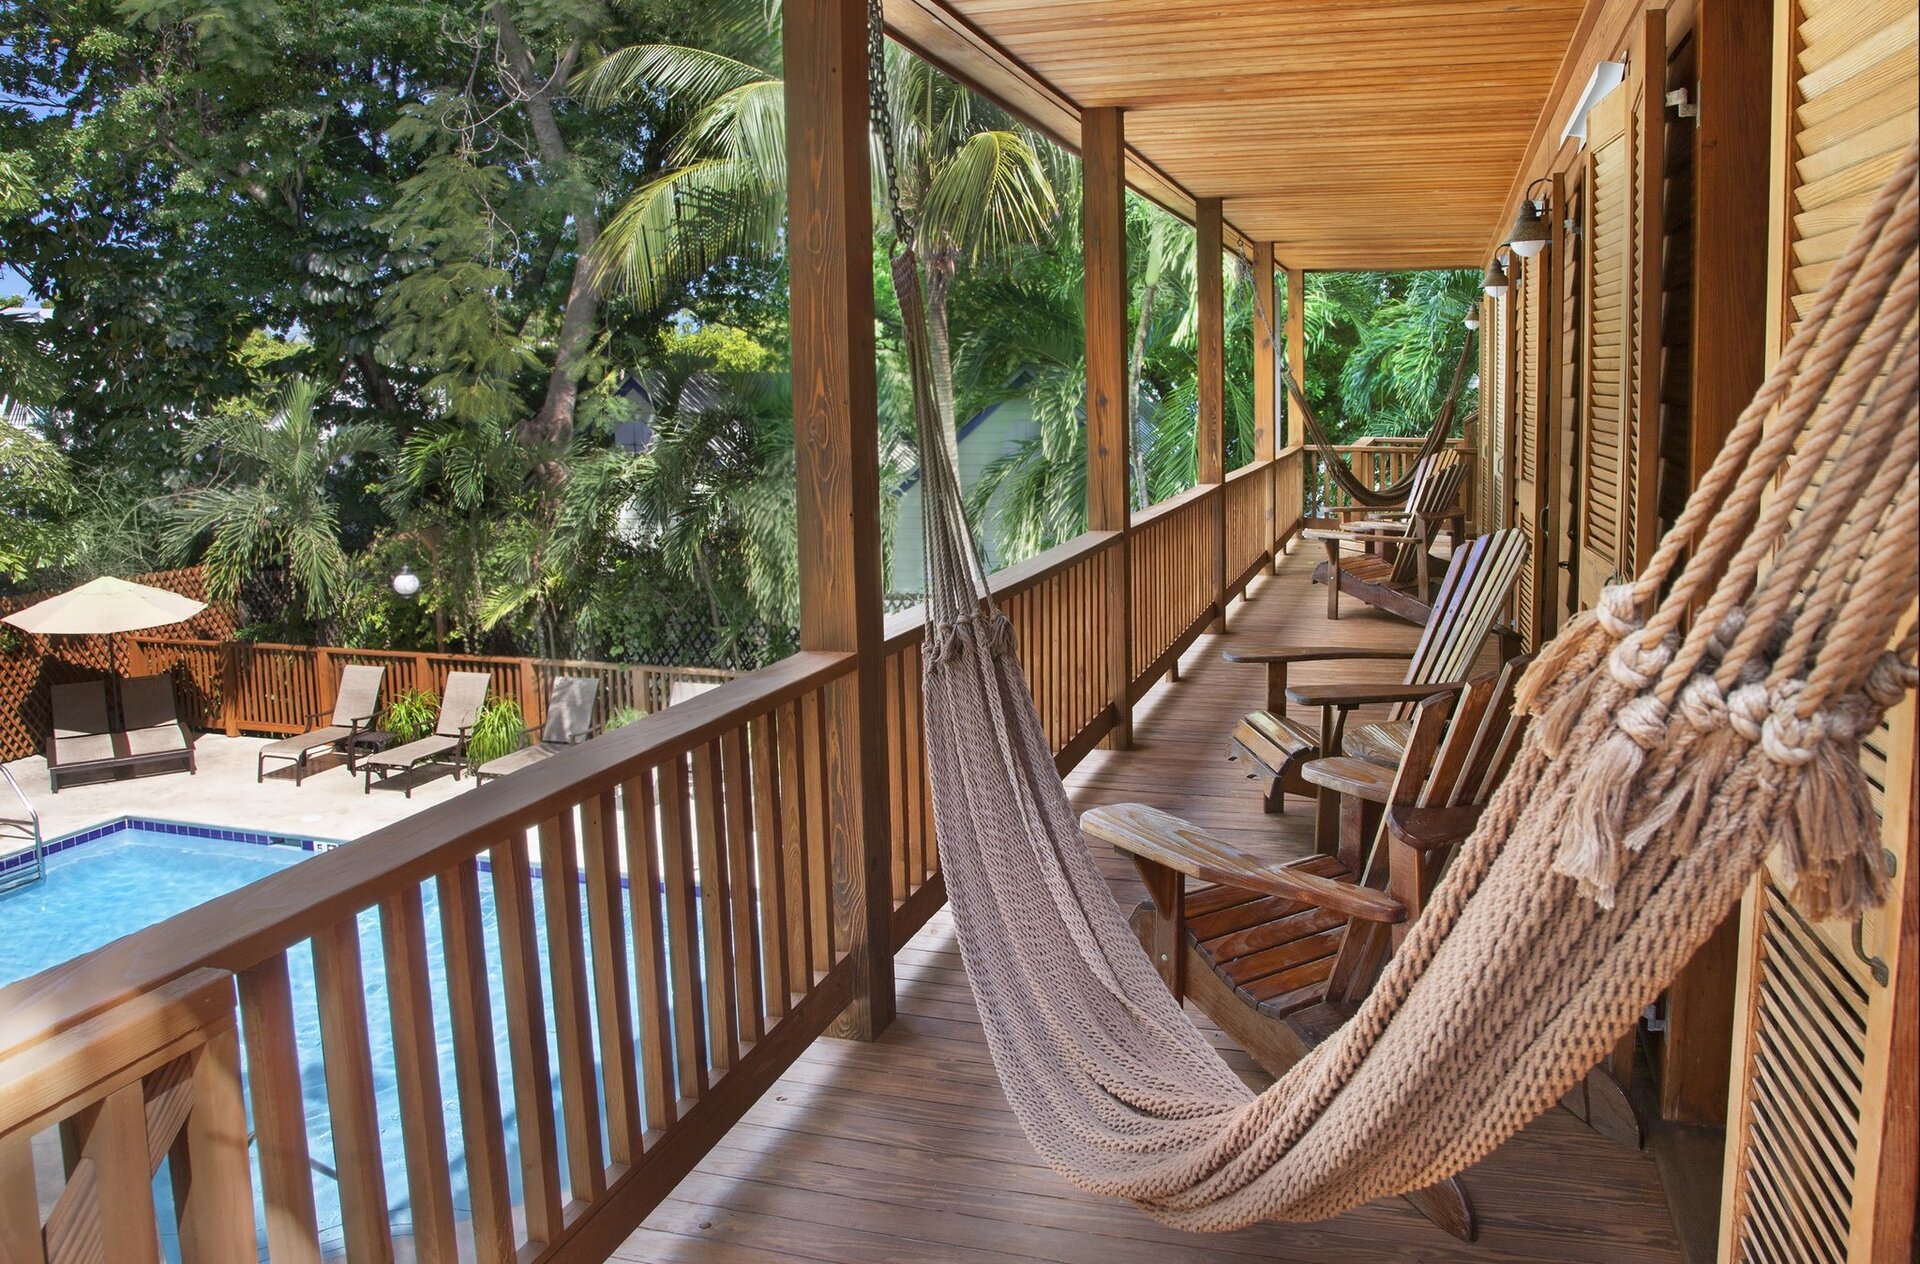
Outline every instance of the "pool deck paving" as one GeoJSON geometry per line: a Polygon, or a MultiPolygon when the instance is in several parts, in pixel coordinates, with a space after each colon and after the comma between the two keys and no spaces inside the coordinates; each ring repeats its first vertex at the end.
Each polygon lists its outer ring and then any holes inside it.
{"type": "MultiPolygon", "coordinates": [[[[371,794],[362,792],[362,776],[348,772],[343,756],[316,757],[302,784],[296,786],[290,764],[270,765],[263,782],[255,784],[256,753],[272,739],[205,734],[196,737],[197,774],[177,770],[66,784],[57,795],[50,793],[44,757],[32,756],[5,765],[39,814],[43,835],[48,841],[122,817],[188,823],[292,837],[346,842],[469,791],[475,784],[469,775],[456,780],[446,765],[427,766],[374,783],[371,794]],[[403,793],[407,779],[414,780],[411,799],[403,793]]],[[[0,784],[0,818],[18,814],[17,806],[0,784]]]]}

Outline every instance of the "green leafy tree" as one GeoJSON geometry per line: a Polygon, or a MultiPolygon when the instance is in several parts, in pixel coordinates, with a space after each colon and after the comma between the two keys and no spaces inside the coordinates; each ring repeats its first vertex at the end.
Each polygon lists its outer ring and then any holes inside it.
{"type": "Polygon", "coordinates": [[[367,423],[328,428],[316,415],[320,385],[299,376],[290,379],[269,413],[250,401],[232,401],[192,425],[187,439],[208,474],[202,484],[179,494],[173,501],[166,541],[183,561],[197,554],[214,595],[231,600],[249,577],[268,570],[284,572],[291,603],[315,623],[325,619],[338,604],[349,566],[339,535],[338,481],[352,472],[357,458],[384,454],[389,447],[386,433],[367,423]]]}

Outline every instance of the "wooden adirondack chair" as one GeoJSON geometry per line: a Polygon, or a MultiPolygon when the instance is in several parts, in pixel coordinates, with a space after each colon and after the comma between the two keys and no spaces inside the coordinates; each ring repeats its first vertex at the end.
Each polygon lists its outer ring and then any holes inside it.
{"type": "Polygon", "coordinates": [[[1469,672],[1483,640],[1506,607],[1509,594],[1525,562],[1528,541],[1516,528],[1482,536],[1454,554],[1435,599],[1434,612],[1414,649],[1401,685],[1359,684],[1289,685],[1289,669],[1296,664],[1342,660],[1375,660],[1407,657],[1398,651],[1352,647],[1311,647],[1270,650],[1229,649],[1224,655],[1229,661],[1264,664],[1267,669],[1267,707],[1247,714],[1232,730],[1228,758],[1245,760],[1265,788],[1265,808],[1269,813],[1282,810],[1285,792],[1317,797],[1318,791],[1300,772],[1307,762],[1325,755],[1351,754],[1398,766],[1406,741],[1408,717],[1417,701],[1460,682],[1469,672]],[[1367,704],[1393,704],[1388,723],[1366,726],[1349,736],[1345,728],[1353,709],[1367,704]],[[1289,705],[1320,708],[1316,724],[1289,712],[1289,705]]]}
{"type": "MultiPolygon", "coordinates": [[[[1328,617],[1337,619],[1342,588],[1370,604],[1416,623],[1425,623],[1431,611],[1431,559],[1442,523],[1449,524],[1452,546],[1458,550],[1464,539],[1463,491],[1468,468],[1461,453],[1445,449],[1423,459],[1416,467],[1406,503],[1399,510],[1368,510],[1356,521],[1345,522],[1340,529],[1309,528],[1303,535],[1323,543],[1328,556],[1313,572],[1313,581],[1328,585],[1328,617]],[[1360,545],[1360,554],[1342,556],[1342,545],[1360,545]]],[[[1362,507],[1340,506],[1332,511],[1343,517],[1355,515],[1362,507]]]]}
{"type": "MultiPolygon", "coordinates": [[[[1338,851],[1273,867],[1177,818],[1139,803],[1096,808],[1082,816],[1083,829],[1132,857],[1152,897],[1134,911],[1132,925],[1176,996],[1192,1000],[1271,1074],[1282,1075],[1351,1016],[1437,885],[1453,847],[1465,838],[1517,750],[1526,719],[1512,709],[1513,689],[1524,663],[1518,660],[1418,703],[1405,758],[1387,780],[1386,823],[1367,835],[1343,833],[1338,851]],[[1189,892],[1186,879],[1212,884],[1189,892]]],[[[1457,1178],[1409,1196],[1414,1205],[1441,1227],[1469,1241],[1474,1236],[1471,1204],[1457,1178]]]]}

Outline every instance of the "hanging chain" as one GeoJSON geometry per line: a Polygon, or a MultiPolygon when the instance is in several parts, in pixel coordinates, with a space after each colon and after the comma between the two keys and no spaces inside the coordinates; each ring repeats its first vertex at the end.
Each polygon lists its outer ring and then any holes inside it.
{"type": "Polygon", "coordinates": [[[883,0],[868,0],[869,109],[871,125],[880,140],[884,181],[889,210],[899,252],[911,251],[914,243],[914,229],[906,214],[899,194],[896,157],[889,96],[886,80],[883,0]]]}

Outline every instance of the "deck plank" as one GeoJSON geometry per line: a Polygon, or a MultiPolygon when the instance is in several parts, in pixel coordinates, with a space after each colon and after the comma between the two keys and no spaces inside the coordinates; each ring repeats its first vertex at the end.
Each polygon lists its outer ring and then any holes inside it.
{"type": "MultiPolygon", "coordinates": [[[[1563,1112],[1549,1112],[1464,1176],[1483,1224],[1479,1242],[1464,1245],[1440,1233],[1398,1199],[1385,1200],[1317,1225],[1270,1224],[1205,1238],[1164,1228],[1120,1201],[1078,1191],[1046,1167],[1024,1137],[997,1083],[965,977],[950,915],[944,910],[896,956],[897,1020],[873,1043],[816,1041],[614,1257],[651,1264],[751,1264],[770,1259],[837,1261],[1083,1261],[1087,1264],[1302,1259],[1348,1264],[1394,1261],[1579,1261],[1665,1264],[1681,1257],[1652,1158],[1606,1141],[1563,1112]]],[[[1306,582],[1312,559],[1297,555],[1231,607],[1227,633],[1203,636],[1186,656],[1179,682],[1162,682],[1136,710],[1134,750],[1093,752],[1067,781],[1076,809],[1130,800],[1154,803],[1278,861],[1311,851],[1308,804],[1292,799],[1282,816],[1263,815],[1258,791],[1225,756],[1227,728],[1264,695],[1261,671],[1221,660],[1223,645],[1350,643],[1411,648],[1417,629],[1357,606],[1330,627],[1321,593],[1306,582]]],[[[1099,861],[1124,908],[1145,897],[1129,862],[1102,847],[1099,861]]],[[[1300,671],[1297,679],[1398,679],[1394,663],[1300,671]]],[[[1236,1071],[1256,1084],[1260,1073],[1223,1033],[1189,1010],[1236,1071]]]]}

